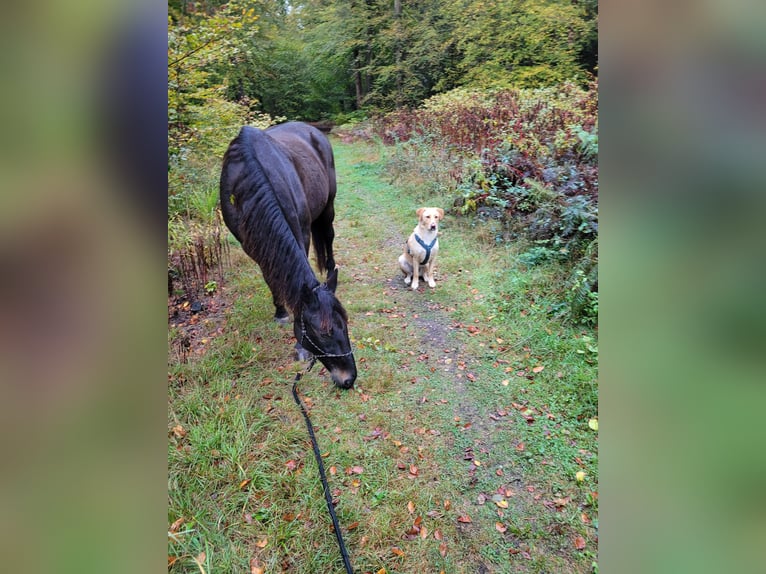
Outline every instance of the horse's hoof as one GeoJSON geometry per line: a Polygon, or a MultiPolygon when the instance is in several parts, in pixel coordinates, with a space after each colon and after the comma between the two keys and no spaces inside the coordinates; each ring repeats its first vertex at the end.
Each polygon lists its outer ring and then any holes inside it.
{"type": "Polygon", "coordinates": [[[274,317],[274,321],[280,324],[288,324],[290,319],[289,314],[287,314],[283,316],[279,315],[275,315],[274,317]]]}
{"type": "Polygon", "coordinates": [[[295,347],[296,359],[299,361],[309,361],[314,357],[311,353],[305,349],[301,347],[295,347]]]}

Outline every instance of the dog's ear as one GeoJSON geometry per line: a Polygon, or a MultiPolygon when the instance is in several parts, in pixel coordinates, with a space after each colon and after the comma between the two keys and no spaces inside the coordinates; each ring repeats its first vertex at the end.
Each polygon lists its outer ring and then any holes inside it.
{"type": "Polygon", "coordinates": [[[442,208],[437,208],[437,211],[439,215],[439,219],[443,219],[444,217],[445,212],[444,211],[442,208]]]}
{"type": "Polygon", "coordinates": [[[424,207],[420,207],[422,208],[417,209],[416,213],[419,219],[422,215],[426,208],[424,207]]]}

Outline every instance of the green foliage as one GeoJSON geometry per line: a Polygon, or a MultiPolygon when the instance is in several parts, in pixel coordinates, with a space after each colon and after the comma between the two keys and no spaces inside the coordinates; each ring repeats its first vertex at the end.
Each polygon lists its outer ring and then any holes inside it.
{"type": "Polygon", "coordinates": [[[381,111],[415,107],[429,97],[462,86],[486,89],[552,86],[568,81],[584,84],[596,68],[596,4],[590,0],[575,4],[561,0],[529,0],[487,3],[476,0],[393,2],[386,0],[311,0],[294,6],[275,0],[235,0],[231,2],[171,3],[169,7],[169,110],[172,128],[189,124],[192,105],[223,100],[239,105],[243,114],[256,111],[292,119],[319,120],[361,109],[381,111]]]}
{"type": "Polygon", "coordinates": [[[258,101],[245,97],[236,100],[229,97],[227,69],[235,69],[238,61],[252,56],[255,52],[254,45],[261,33],[260,16],[256,11],[257,3],[250,0],[233,0],[219,6],[210,5],[207,11],[193,12],[171,10],[168,20],[168,141],[171,164],[181,156],[182,160],[192,149],[201,154],[220,156],[228,143],[242,125],[249,123],[261,127],[271,125],[275,120],[258,110],[258,101]]]}
{"type": "Polygon", "coordinates": [[[587,247],[583,256],[574,268],[567,285],[569,310],[571,317],[587,325],[596,325],[598,321],[598,240],[594,239],[587,247]]]}
{"type": "Polygon", "coordinates": [[[454,16],[456,45],[461,57],[458,66],[463,75],[461,83],[485,88],[493,86],[533,87],[554,85],[572,80],[582,82],[586,80],[585,70],[578,58],[578,54],[589,39],[593,24],[583,6],[560,0],[522,0],[515,2],[467,2],[457,0],[448,3],[450,11],[454,16]]]}

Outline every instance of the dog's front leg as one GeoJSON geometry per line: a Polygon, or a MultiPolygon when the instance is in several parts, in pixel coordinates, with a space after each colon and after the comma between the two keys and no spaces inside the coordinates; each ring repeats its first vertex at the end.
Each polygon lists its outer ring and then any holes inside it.
{"type": "Polygon", "coordinates": [[[428,283],[429,287],[434,288],[435,286],[435,281],[433,277],[433,271],[434,265],[430,261],[426,267],[426,271],[424,275],[428,283]]]}
{"type": "Polygon", "coordinates": [[[412,272],[412,278],[411,287],[413,290],[417,290],[419,285],[420,265],[416,257],[413,257],[412,262],[413,271],[412,272]]]}

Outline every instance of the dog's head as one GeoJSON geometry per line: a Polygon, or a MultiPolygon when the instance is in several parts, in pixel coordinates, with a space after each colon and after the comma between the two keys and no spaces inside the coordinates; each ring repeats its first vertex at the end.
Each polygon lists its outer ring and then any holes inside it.
{"type": "Polygon", "coordinates": [[[433,232],[438,230],[438,223],[444,216],[444,210],[440,208],[428,207],[422,207],[417,210],[419,225],[422,228],[433,232]]]}

